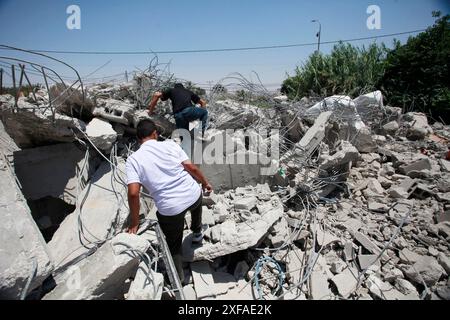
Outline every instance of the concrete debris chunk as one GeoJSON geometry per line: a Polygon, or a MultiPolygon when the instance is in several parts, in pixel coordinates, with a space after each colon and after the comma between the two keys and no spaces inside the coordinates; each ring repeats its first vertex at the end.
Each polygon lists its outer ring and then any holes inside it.
{"type": "Polygon", "coordinates": [[[78,257],[97,247],[99,243],[106,240],[115,233],[120,232],[125,223],[129,213],[127,205],[124,201],[120,202],[117,201],[117,195],[126,200],[127,188],[119,182],[124,180],[125,162],[120,160],[117,168],[113,174],[110,164],[106,162],[102,163],[93,176],[89,184],[78,197],[84,201],[80,203],[76,211],[68,215],[61,224],[51,240],[48,244],[50,254],[57,268],[63,266],[78,257]],[[112,179],[114,173],[118,178],[112,179]]]}
{"type": "Polygon", "coordinates": [[[99,300],[118,299],[123,297],[125,280],[132,276],[136,273],[141,257],[141,253],[146,252],[150,246],[148,241],[134,234],[122,233],[116,236],[111,240],[102,245],[95,253],[83,260],[67,269],[57,281],[57,285],[51,292],[44,296],[44,300],[99,300]]]}
{"type": "Polygon", "coordinates": [[[357,284],[357,280],[356,275],[357,277],[358,273],[356,270],[352,270],[348,268],[342,272],[334,276],[331,280],[335,285],[336,286],[339,293],[342,297],[347,298],[355,291],[357,284]]]}
{"type": "Polygon", "coordinates": [[[199,261],[191,263],[192,276],[193,278],[195,291],[198,299],[217,296],[214,288],[214,280],[210,266],[207,261],[199,261]]]}
{"type": "Polygon", "coordinates": [[[257,201],[256,197],[244,197],[246,198],[242,198],[235,201],[234,204],[235,209],[239,209],[250,210],[254,208],[257,202],[257,201]]]}
{"type": "Polygon", "coordinates": [[[0,299],[11,299],[18,300],[22,294],[26,294],[42,284],[45,279],[50,275],[53,270],[54,266],[50,257],[45,241],[32,216],[26,201],[17,185],[14,177],[11,172],[4,163],[0,162],[0,215],[1,219],[0,230],[0,240],[1,244],[0,257],[0,299]],[[27,282],[31,277],[31,284],[27,293],[23,292],[27,282]]]}
{"type": "Polygon", "coordinates": [[[117,138],[117,133],[113,130],[112,125],[105,121],[98,118],[94,118],[86,127],[86,133],[89,138],[96,147],[103,151],[108,153],[111,149],[113,144],[117,138]]]}
{"type": "Polygon", "coordinates": [[[434,257],[428,256],[422,256],[418,261],[408,268],[404,270],[405,276],[416,284],[420,284],[424,281],[430,287],[438,282],[442,275],[446,274],[444,269],[438,262],[434,257]]]}
{"type": "Polygon", "coordinates": [[[159,300],[161,299],[164,283],[164,278],[163,274],[155,272],[154,270],[150,269],[146,262],[142,261],[139,266],[133,281],[128,292],[127,300],[159,300]]]}

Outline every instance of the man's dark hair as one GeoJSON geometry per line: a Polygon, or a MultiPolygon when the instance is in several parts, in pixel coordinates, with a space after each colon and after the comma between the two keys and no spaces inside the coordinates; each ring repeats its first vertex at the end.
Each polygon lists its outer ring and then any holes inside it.
{"type": "Polygon", "coordinates": [[[173,86],[176,88],[184,88],[183,84],[181,83],[177,83],[173,86]]]}
{"type": "Polygon", "coordinates": [[[139,122],[137,126],[137,138],[139,139],[143,139],[150,136],[157,128],[155,124],[152,120],[148,119],[144,119],[139,122]]]}

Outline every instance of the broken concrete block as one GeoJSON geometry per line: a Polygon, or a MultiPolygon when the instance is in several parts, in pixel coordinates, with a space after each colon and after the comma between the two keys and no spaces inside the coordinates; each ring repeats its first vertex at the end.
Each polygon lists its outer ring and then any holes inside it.
{"type": "Polygon", "coordinates": [[[329,284],[327,280],[327,274],[323,271],[313,271],[310,278],[311,290],[312,299],[315,300],[328,300],[332,297],[332,293],[330,289],[329,288],[329,284]]]}
{"type": "Polygon", "coordinates": [[[93,171],[94,163],[90,158],[85,164],[84,158],[86,151],[82,150],[72,143],[65,143],[16,151],[14,154],[14,163],[15,171],[21,183],[23,193],[27,200],[37,200],[48,196],[61,199],[70,204],[75,205],[75,201],[77,196],[77,176],[76,171],[85,168],[80,174],[81,183],[80,191],[83,189],[93,171]]]}
{"type": "Polygon", "coordinates": [[[164,283],[164,277],[162,273],[158,273],[153,270],[147,265],[150,262],[142,261],[139,265],[136,274],[128,292],[127,300],[159,300],[161,299],[164,283]]]}
{"type": "Polygon", "coordinates": [[[290,250],[287,257],[287,262],[286,273],[291,277],[292,281],[292,283],[297,283],[299,282],[302,269],[304,256],[304,252],[299,249],[293,249],[295,250],[290,250]]]}
{"type": "Polygon", "coordinates": [[[393,135],[398,131],[399,127],[399,125],[397,121],[392,121],[382,126],[383,132],[387,134],[393,135]]]}
{"type": "Polygon", "coordinates": [[[205,206],[203,206],[202,211],[202,224],[207,224],[205,225],[211,226],[215,225],[215,220],[213,211],[205,206]]]}
{"type": "Polygon", "coordinates": [[[6,163],[1,158],[0,163],[0,216],[1,220],[0,229],[0,241],[1,245],[0,254],[0,299],[19,299],[29,278],[33,277],[28,292],[39,286],[50,275],[53,270],[53,266],[44,239],[31,215],[30,210],[23,196],[16,183],[15,179],[10,170],[6,167],[6,163]],[[34,262],[36,265],[36,272],[34,272],[34,262]]]}
{"type": "Polygon", "coordinates": [[[388,208],[388,206],[382,203],[377,202],[373,201],[369,201],[368,206],[369,211],[378,212],[382,213],[387,212],[388,208]]]}
{"type": "Polygon", "coordinates": [[[407,278],[417,284],[422,284],[422,279],[429,286],[431,286],[438,282],[442,275],[446,274],[443,268],[434,257],[428,256],[423,256],[415,263],[407,269],[404,272],[407,278]]]}
{"type": "Polygon", "coordinates": [[[332,112],[322,112],[315,121],[314,125],[307,131],[300,141],[300,142],[295,145],[295,154],[303,159],[307,159],[317,147],[325,137],[325,129],[332,112]]]}
{"type": "Polygon", "coordinates": [[[47,300],[105,300],[122,298],[124,285],[125,280],[132,276],[137,270],[141,257],[139,253],[145,253],[149,248],[149,242],[136,234],[122,233],[116,236],[111,240],[102,245],[95,253],[69,268],[56,280],[57,286],[42,299],[47,300]]]}
{"type": "Polygon", "coordinates": [[[438,229],[439,234],[447,238],[450,237],[450,221],[445,221],[438,223],[436,226],[438,229]]]}
{"type": "Polygon", "coordinates": [[[374,274],[373,274],[368,277],[365,283],[370,292],[377,297],[384,300],[402,300],[407,298],[403,294],[394,288],[393,286],[386,282],[384,282],[380,279],[374,274]]]}
{"type": "Polygon", "coordinates": [[[220,230],[220,241],[212,244],[204,243],[201,247],[193,249],[189,252],[185,252],[185,259],[194,261],[206,259],[210,260],[222,256],[235,252],[246,249],[255,245],[266,235],[269,229],[283,214],[283,207],[278,197],[274,196],[272,199],[272,209],[266,212],[262,213],[258,219],[249,223],[247,221],[230,226],[224,231],[221,230],[224,224],[218,225],[211,228],[211,232],[216,229],[220,230]]]}
{"type": "Polygon", "coordinates": [[[437,258],[439,263],[444,269],[447,273],[448,274],[450,275],[450,257],[446,256],[444,253],[440,252],[437,258]]]}
{"type": "Polygon", "coordinates": [[[407,175],[408,175],[413,171],[431,170],[432,166],[430,161],[428,158],[424,158],[416,161],[407,165],[400,166],[399,168],[401,173],[407,175]]]}
{"type": "Polygon", "coordinates": [[[416,253],[406,248],[403,248],[399,253],[399,257],[401,262],[407,264],[413,264],[420,260],[423,256],[416,253]]]}
{"type": "Polygon", "coordinates": [[[191,268],[195,291],[198,299],[210,297],[215,297],[216,293],[214,289],[214,281],[211,268],[210,267],[209,262],[205,261],[199,261],[191,263],[191,268]]]}
{"type": "Polygon", "coordinates": [[[433,133],[433,130],[428,124],[427,116],[422,113],[417,113],[411,112],[403,115],[403,120],[407,122],[410,126],[407,131],[406,137],[411,140],[422,140],[427,136],[433,133]]]}
{"type": "Polygon", "coordinates": [[[358,255],[358,259],[359,265],[362,271],[363,270],[367,269],[371,266],[376,263],[376,265],[380,266],[379,265],[379,260],[377,260],[377,255],[373,255],[358,255]]]}
{"type": "Polygon", "coordinates": [[[357,284],[357,277],[356,279],[357,274],[358,274],[356,270],[352,270],[348,268],[342,272],[334,276],[331,280],[336,286],[337,289],[339,293],[342,297],[347,298],[353,293],[356,288],[357,284]]]}
{"type": "Polygon", "coordinates": [[[94,116],[103,118],[111,122],[123,124],[127,126],[131,124],[133,116],[134,110],[134,106],[126,102],[113,99],[97,99],[97,103],[99,106],[94,109],[93,114],[94,116]]]}
{"type": "Polygon", "coordinates": [[[48,244],[49,251],[57,269],[73,259],[80,256],[96,246],[99,242],[107,240],[108,238],[121,231],[124,226],[129,213],[128,207],[126,201],[118,201],[118,197],[122,199],[127,199],[127,187],[120,182],[125,180],[125,161],[122,159],[118,161],[118,167],[115,171],[116,179],[112,178],[111,165],[107,162],[103,162],[92,177],[89,183],[78,198],[84,200],[80,203],[75,211],[67,216],[53,236],[52,240],[48,244]]]}
{"type": "Polygon", "coordinates": [[[250,210],[256,206],[257,201],[256,197],[245,197],[247,198],[242,198],[235,201],[234,200],[234,205],[235,209],[237,209],[250,210]]]}
{"type": "Polygon", "coordinates": [[[413,296],[416,297],[417,301],[419,298],[419,294],[417,290],[414,286],[413,284],[412,284],[408,281],[402,278],[397,278],[394,285],[395,288],[405,295],[413,296]]]}
{"type": "Polygon", "coordinates": [[[89,138],[96,147],[103,151],[108,152],[110,151],[113,145],[117,138],[117,133],[113,130],[112,125],[105,121],[98,118],[94,118],[86,127],[86,133],[89,138]]]}
{"type": "Polygon", "coordinates": [[[443,171],[448,172],[450,172],[450,161],[442,159],[439,159],[439,162],[443,171]]]}
{"type": "Polygon", "coordinates": [[[338,147],[336,152],[332,155],[325,158],[319,168],[322,170],[326,170],[331,168],[338,167],[344,164],[351,162],[355,163],[358,159],[360,155],[357,149],[349,142],[345,141],[341,141],[340,145],[338,147]]]}
{"type": "Polygon", "coordinates": [[[373,254],[377,254],[381,253],[381,249],[374,243],[365,235],[360,232],[356,232],[354,235],[355,240],[361,244],[364,248],[373,254]]]}
{"type": "Polygon", "coordinates": [[[355,258],[355,252],[353,246],[353,244],[349,242],[347,242],[344,246],[344,251],[343,251],[346,261],[353,261],[355,258]]]}

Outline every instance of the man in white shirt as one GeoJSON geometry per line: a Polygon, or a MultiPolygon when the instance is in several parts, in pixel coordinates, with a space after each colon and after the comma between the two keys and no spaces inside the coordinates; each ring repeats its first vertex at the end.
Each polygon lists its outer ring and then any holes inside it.
{"type": "Polygon", "coordinates": [[[127,232],[136,233],[139,227],[140,191],[143,185],[153,199],[158,210],[157,217],[162,230],[165,236],[181,281],[184,282],[184,274],[182,268],[182,243],[185,213],[190,210],[192,219],[191,230],[194,232],[192,243],[201,242],[203,235],[201,229],[202,199],[202,189],[208,192],[212,192],[212,187],[198,167],[190,161],[187,155],[178,144],[171,140],[157,141],[158,135],[156,126],[153,121],[147,119],[141,121],[137,127],[137,137],[141,145],[139,149],[127,159],[126,166],[128,193],[128,199],[130,210],[131,224],[127,232]],[[202,188],[198,185],[201,183],[202,188]]]}

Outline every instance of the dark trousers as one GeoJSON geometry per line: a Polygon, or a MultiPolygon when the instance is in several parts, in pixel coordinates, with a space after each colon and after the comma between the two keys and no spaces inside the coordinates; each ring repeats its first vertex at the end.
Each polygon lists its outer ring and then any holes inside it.
{"type": "Polygon", "coordinates": [[[185,215],[187,211],[191,211],[191,230],[195,233],[201,232],[202,228],[202,196],[201,194],[197,201],[191,206],[179,214],[172,216],[167,216],[161,215],[158,211],[156,214],[161,228],[164,234],[176,268],[181,282],[184,283],[184,274],[182,266],[182,245],[185,215]]]}
{"type": "Polygon", "coordinates": [[[189,130],[189,123],[196,120],[200,120],[202,123],[202,133],[206,132],[205,131],[207,126],[208,112],[205,108],[197,107],[188,107],[175,114],[174,115],[176,123],[176,127],[179,129],[184,129],[189,130]]]}

